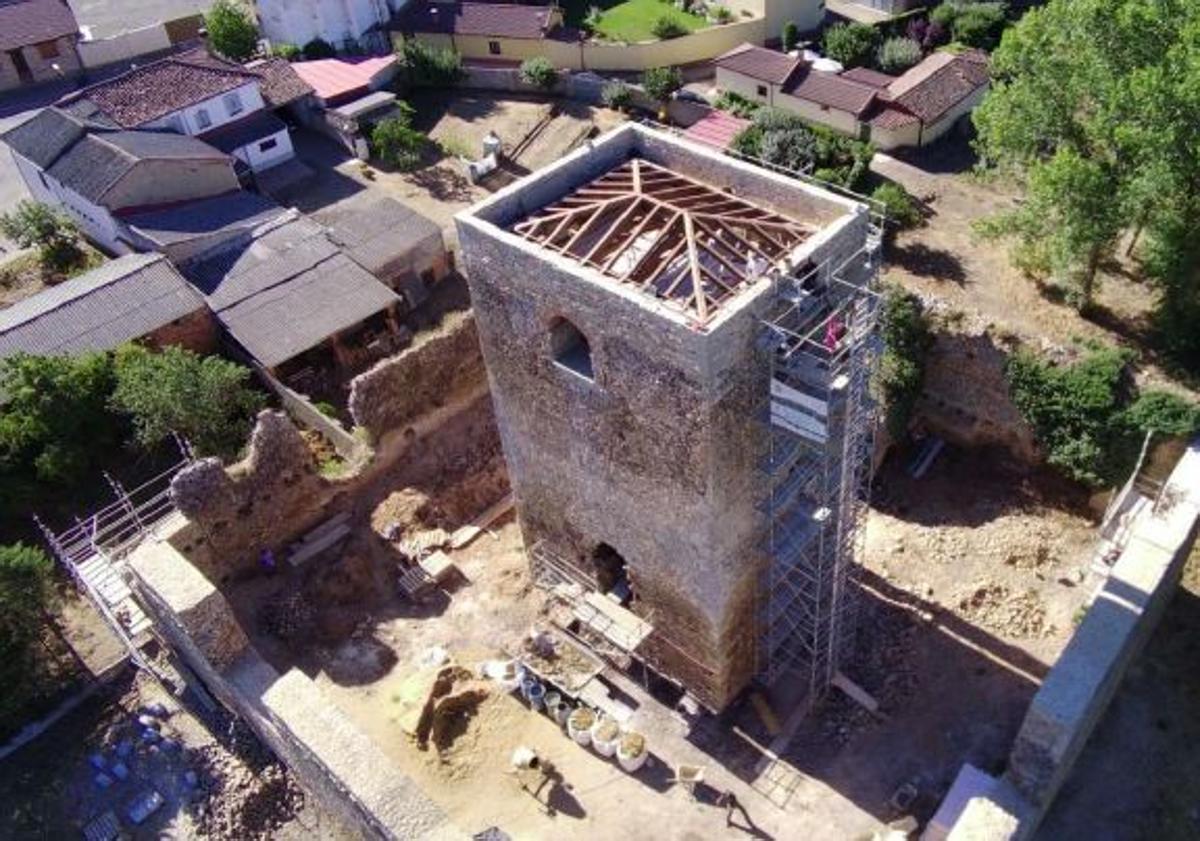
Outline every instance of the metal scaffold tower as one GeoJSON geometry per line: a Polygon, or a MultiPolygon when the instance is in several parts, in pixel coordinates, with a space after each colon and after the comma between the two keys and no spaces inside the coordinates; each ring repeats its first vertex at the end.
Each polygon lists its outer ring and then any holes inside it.
{"type": "Polygon", "coordinates": [[[761,669],[768,686],[789,671],[808,681],[808,697],[814,701],[826,690],[853,644],[855,596],[853,580],[862,551],[876,412],[869,388],[882,344],[877,330],[881,219],[871,219],[864,246],[847,260],[827,261],[801,275],[776,277],[773,303],[763,321],[760,345],[770,359],[770,390],[762,417],[769,429],[769,449],[762,466],[766,487],[759,507],[767,519],[764,548],[769,557],[761,590],[761,669]]]}

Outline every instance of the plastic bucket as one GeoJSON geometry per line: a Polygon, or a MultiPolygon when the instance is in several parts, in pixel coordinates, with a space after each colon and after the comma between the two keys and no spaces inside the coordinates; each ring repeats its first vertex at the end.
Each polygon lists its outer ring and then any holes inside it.
{"type": "Polygon", "coordinates": [[[551,691],[546,693],[544,697],[544,710],[548,716],[557,721],[558,709],[562,704],[562,697],[560,693],[551,691]]]}
{"type": "Polygon", "coordinates": [[[572,740],[585,748],[591,744],[591,728],[595,722],[595,716],[589,708],[579,707],[570,714],[567,719],[567,731],[572,740]]]}
{"type": "Polygon", "coordinates": [[[555,710],[551,711],[552,716],[559,725],[564,725],[574,708],[569,701],[563,699],[555,710]]]}
{"type": "Polygon", "coordinates": [[[542,709],[545,693],[545,686],[536,680],[531,678],[526,678],[522,683],[522,694],[534,710],[542,709]]]}
{"type": "Polygon", "coordinates": [[[610,757],[615,755],[621,734],[616,722],[609,718],[602,716],[597,719],[590,732],[593,747],[601,756],[610,757]]]}
{"type": "Polygon", "coordinates": [[[646,762],[649,756],[648,746],[643,736],[641,751],[635,755],[631,755],[624,750],[625,746],[625,736],[618,741],[616,753],[619,765],[627,772],[634,772],[641,768],[646,762]]]}

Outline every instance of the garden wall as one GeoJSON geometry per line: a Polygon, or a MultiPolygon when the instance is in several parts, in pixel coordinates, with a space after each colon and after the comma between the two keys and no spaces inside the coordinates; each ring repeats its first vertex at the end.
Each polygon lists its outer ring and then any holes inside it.
{"type": "Polygon", "coordinates": [[[429,411],[451,403],[455,398],[482,387],[487,379],[473,313],[454,312],[447,315],[438,328],[418,334],[412,345],[393,357],[380,362],[352,381],[348,406],[355,425],[364,428],[372,441],[379,443],[390,433],[402,432],[416,418],[429,411]]]}
{"type": "Polygon", "coordinates": [[[129,558],[130,581],[155,624],[155,629],[220,702],[249,725],[261,740],[286,763],[307,791],[347,827],[366,839],[466,839],[413,781],[398,770],[377,746],[326,698],[316,684],[296,668],[280,675],[250,644],[219,589],[170,544],[173,534],[164,539],[144,542],[129,558]]]}

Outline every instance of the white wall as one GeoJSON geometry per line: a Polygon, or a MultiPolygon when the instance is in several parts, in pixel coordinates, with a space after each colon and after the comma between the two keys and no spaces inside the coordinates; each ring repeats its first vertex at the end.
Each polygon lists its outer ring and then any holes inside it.
{"type": "Polygon", "coordinates": [[[149,26],[123,32],[109,38],[81,41],[77,44],[82,64],[88,68],[96,68],[165,50],[171,47],[171,41],[165,26],[161,22],[149,26]]]}
{"type": "Polygon", "coordinates": [[[37,201],[59,208],[75,221],[86,236],[105,250],[117,254],[128,253],[131,249],[118,239],[124,232],[124,227],[108,210],[89,201],[45,173],[31,161],[13,153],[13,158],[20,173],[33,198],[37,201]]]}
{"type": "Polygon", "coordinates": [[[859,123],[855,115],[838,109],[826,107],[779,92],[775,96],[775,102],[776,106],[794,113],[811,122],[823,124],[850,136],[858,136],[859,123]]]}
{"type": "Polygon", "coordinates": [[[181,110],[170,116],[146,124],[145,128],[178,128],[170,118],[177,116],[181,117],[183,133],[194,136],[214,129],[222,125],[242,118],[265,107],[257,81],[250,81],[234,90],[181,110]],[[241,104],[241,110],[235,114],[231,114],[224,100],[228,93],[236,93],[241,104]],[[206,127],[201,127],[198,114],[202,110],[206,111],[212,124],[206,127]]]}
{"type": "Polygon", "coordinates": [[[291,158],[295,155],[289,132],[284,128],[277,133],[268,137],[261,138],[253,143],[235,150],[233,155],[250,166],[253,171],[259,172],[283,162],[291,158]],[[266,151],[261,150],[261,144],[275,140],[275,147],[266,151]]]}
{"type": "Polygon", "coordinates": [[[825,16],[825,0],[762,0],[764,16],[767,22],[767,38],[781,38],[782,29],[786,22],[790,21],[795,23],[801,33],[810,32],[821,26],[825,16]]]}
{"type": "Polygon", "coordinates": [[[357,39],[373,26],[388,22],[391,14],[386,0],[256,0],[261,29],[265,37],[275,44],[286,43],[302,46],[319,37],[335,46],[341,46],[347,39],[357,39]]]}
{"type": "Polygon", "coordinates": [[[921,145],[927,145],[935,141],[951,129],[958,119],[972,111],[982,100],[989,87],[985,85],[957,105],[952,108],[937,121],[925,127],[920,140],[921,145]]]}
{"type": "Polygon", "coordinates": [[[716,85],[718,89],[730,91],[741,95],[753,101],[770,105],[774,105],[774,93],[777,86],[741,74],[719,66],[716,72],[716,85]],[[760,86],[766,88],[767,96],[761,96],[758,92],[760,86]]]}

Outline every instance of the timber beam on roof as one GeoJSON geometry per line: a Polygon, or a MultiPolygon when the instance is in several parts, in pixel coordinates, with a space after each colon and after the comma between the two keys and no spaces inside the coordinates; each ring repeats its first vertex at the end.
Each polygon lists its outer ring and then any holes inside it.
{"type": "Polygon", "coordinates": [[[511,227],[523,238],[587,266],[618,282],[635,284],[641,289],[680,307],[704,323],[723,302],[779,264],[811,233],[812,228],[734,194],[636,157],[588,183],[511,227]]]}

